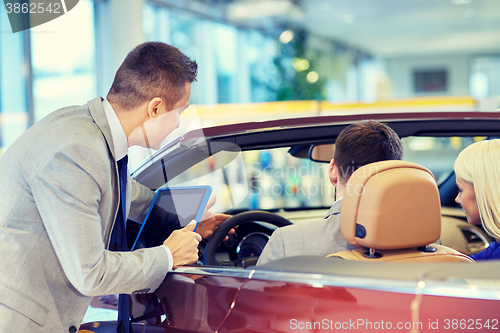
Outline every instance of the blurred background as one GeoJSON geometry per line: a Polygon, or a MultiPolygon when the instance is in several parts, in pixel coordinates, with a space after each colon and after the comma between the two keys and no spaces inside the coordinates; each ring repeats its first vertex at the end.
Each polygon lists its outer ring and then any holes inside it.
{"type": "MultiPolygon", "coordinates": [[[[52,111],[65,106],[85,103],[96,96],[106,96],[116,70],[128,52],[138,44],[147,41],[161,41],[174,45],[199,63],[198,81],[193,86],[190,104],[196,104],[201,126],[208,126],[222,123],[290,117],[361,112],[408,112],[412,110],[441,111],[498,110],[500,94],[500,4],[498,0],[109,0],[80,0],[75,8],[55,20],[23,32],[12,33],[6,11],[0,12],[0,154],[31,125],[52,111]]],[[[145,157],[144,153],[132,163],[145,157]]]]}

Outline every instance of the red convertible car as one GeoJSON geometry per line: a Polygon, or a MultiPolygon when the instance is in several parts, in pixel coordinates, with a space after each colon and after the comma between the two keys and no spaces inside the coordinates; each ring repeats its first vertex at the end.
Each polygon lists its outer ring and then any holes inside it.
{"type": "MultiPolygon", "coordinates": [[[[312,117],[226,125],[189,132],[166,145],[132,173],[135,179],[153,190],[180,185],[210,185],[217,196],[216,210],[233,215],[206,241],[200,244],[200,259],[197,265],[179,268],[169,273],[155,294],[132,296],[131,314],[135,332],[299,332],[356,331],[448,332],[467,331],[489,332],[500,329],[500,264],[494,261],[473,263],[465,256],[485,249],[492,240],[482,229],[467,223],[463,212],[454,200],[457,193],[452,165],[459,152],[472,142],[500,136],[500,112],[461,112],[431,113],[413,113],[312,117]],[[365,119],[374,119],[385,123],[397,132],[404,144],[404,160],[427,168],[434,176],[429,192],[410,191],[411,196],[391,199],[391,203],[404,208],[386,214],[401,215],[411,233],[403,234],[386,229],[386,235],[401,248],[392,262],[370,258],[347,260],[337,257],[291,257],[256,266],[256,261],[273,231],[278,227],[324,217],[333,200],[333,188],[328,181],[326,168],[332,156],[336,137],[348,124],[365,119]],[[415,233],[436,235],[439,255],[428,254],[425,242],[418,249],[413,240],[415,233]],[[419,204],[422,200],[437,209],[424,209],[419,204]],[[223,240],[228,230],[236,226],[236,233],[223,240]]],[[[97,313],[114,305],[100,306],[97,299],[79,332],[114,332],[116,324],[112,321],[101,320],[97,313]]]]}

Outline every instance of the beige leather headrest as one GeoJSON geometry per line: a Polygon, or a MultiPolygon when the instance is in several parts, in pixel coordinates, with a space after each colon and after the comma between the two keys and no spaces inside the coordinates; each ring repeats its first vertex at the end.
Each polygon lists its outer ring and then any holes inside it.
{"type": "Polygon", "coordinates": [[[344,190],[341,214],[341,232],[347,242],[356,246],[384,250],[407,248],[425,245],[435,242],[440,236],[441,228],[441,217],[439,193],[435,180],[431,172],[427,169],[414,163],[394,160],[378,162],[366,165],[356,170],[350,178],[344,190]]]}

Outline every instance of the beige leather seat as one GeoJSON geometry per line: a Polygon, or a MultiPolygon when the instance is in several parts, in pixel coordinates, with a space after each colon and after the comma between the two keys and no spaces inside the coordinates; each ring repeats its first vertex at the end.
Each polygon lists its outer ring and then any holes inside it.
{"type": "Polygon", "coordinates": [[[441,231],[441,210],[438,189],[432,173],[427,169],[414,163],[403,161],[384,161],[366,165],[355,171],[349,180],[344,191],[341,214],[341,231],[343,236],[348,243],[358,247],[356,250],[339,252],[328,256],[335,256],[350,260],[382,262],[474,262],[471,258],[457,251],[442,245],[431,244],[439,239],[441,231]]]}

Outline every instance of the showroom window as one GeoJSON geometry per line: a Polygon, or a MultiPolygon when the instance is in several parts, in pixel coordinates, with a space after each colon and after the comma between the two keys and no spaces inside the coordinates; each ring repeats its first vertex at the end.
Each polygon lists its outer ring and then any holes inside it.
{"type": "Polygon", "coordinates": [[[93,1],[83,0],[70,12],[71,16],[66,15],[38,27],[31,29],[31,41],[33,76],[33,94],[35,122],[57,109],[66,106],[85,103],[96,96],[95,58],[94,7],[93,1]]]}
{"type": "Polygon", "coordinates": [[[26,31],[13,34],[5,11],[0,11],[0,154],[32,124],[32,115],[29,103],[30,99],[30,72],[29,49],[29,35],[26,31]]]}
{"type": "Polygon", "coordinates": [[[188,12],[178,11],[150,3],[144,5],[143,16],[143,28],[146,40],[151,41],[161,41],[171,44],[199,63],[199,72],[197,85],[193,85],[191,100],[193,104],[239,103],[275,101],[279,82],[277,78],[278,74],[274,61],[278,54],[277,39],[252,29],[242,29],[223,23],[209,20],[188,12]]]}
{"type": "Polygon", "coordinates": [[[94,16],[94,2],[90,0],[81,0],[71,13],[37,27],[13,34],[5,11],[1,11],[0,18],[0,155],[31,125],[56,109],[70,105],[85,103],[96,96],[94,16]]]}

